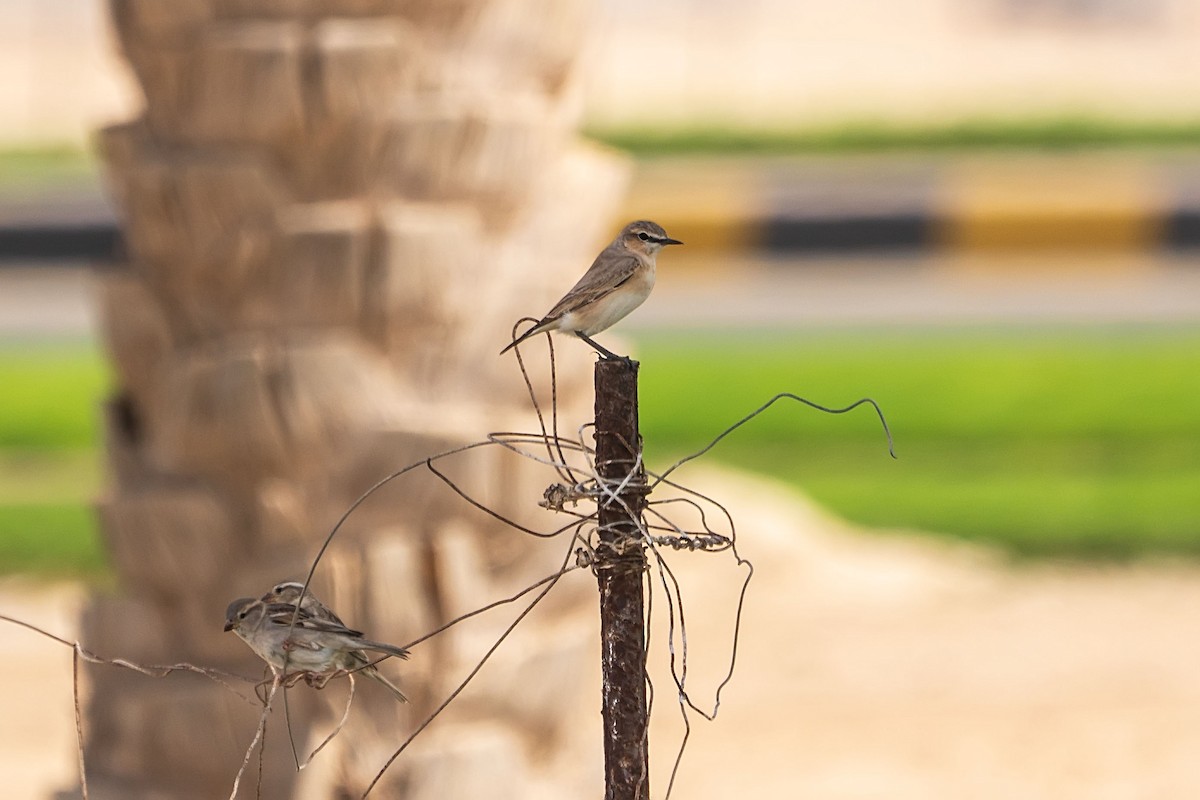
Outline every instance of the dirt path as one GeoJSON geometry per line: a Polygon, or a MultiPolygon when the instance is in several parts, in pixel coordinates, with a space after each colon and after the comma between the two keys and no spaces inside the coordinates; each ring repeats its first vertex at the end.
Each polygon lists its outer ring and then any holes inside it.
{"type": "MultiPolygon", "coordinates": [[[[906,537],[866,537],[830,519],[783,491],[723,473],[691,475],[688,482],[732,502],[744,550],[759,566],[747,603],[737,675],[725,692],[717,723],[696,722],[674,792],[677,798],[800,797],[810,800],[856,800],[868,798],[1055,798],[1200,798],[1200,568],[1178,564],[1127,568],[1007,568],[982,552],[906,537]]],[[[4,686],[0,729],[0,770],[8,797],[39,798],[74,781],[69,651],[16,628],[0,625],[0,685],[4,686]]],[[[673,560],[684,583],[689,629],[689,686],[698,705],[725,665],[723,648],[738,576],[727,562],[696,554],[674,554],[673,560]]],[[[75,587],[40,588],[10,581],[0,584],[0,610],[70,636],[80,593],[75,587]]],[[[658,712],[652,737],[654,797],[661,797],[680,729],[669,682],[659,663],[655,668],[658,712]]],[[[665,628],[654,631],[655,653],[665,651],[665,628]]],[[[596,728],[594,702],[579,725],[596,728]]]]}

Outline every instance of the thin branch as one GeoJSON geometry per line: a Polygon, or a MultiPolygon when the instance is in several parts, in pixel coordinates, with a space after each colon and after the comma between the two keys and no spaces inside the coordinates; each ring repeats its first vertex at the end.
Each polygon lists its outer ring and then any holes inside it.
{"type": "Polygon", "coordinates": [[[89,795],[85,759],[85,747],[79,686],[80,656],[79,648],[76,646],[72,648],[72,687],[76,735],[78,768],[80,777],[82,800],[88,800],[89,795]]]}
{"type": "Polygon", "coordinates": [[[363,799],[368,796],[400,754],[404,752],[414,739],[447,707],[456,699],[508,637],[541,600],[551,591],[564,574],[569,571],[568,564],[572,551],[568,549],[567,556],[563,562],[559,572],[503,632],[461,683],[451,693],[417,728],[392,754],[378,772],[362,795],[363,799]]]}
{"type": "MultiPolygon", "coordinates": [[[[266,732],[267,722],[272,706],[275,695],[282,683],[282,674],[277,674],[273,680],[254,735],[246,750],[241,764],[235,776],[229,800],[235,800],[238,793],[241,780],[256,748],[264,741],[266,732]]],[[[260,787],[261,785],[261,765],[260,767],[260,787]]]]}
{"type": "Polygon", "coordinates": [[[20,626],[65,646],[72,647],[86,663],[109,665],[131,670],[155,678],[162,678],[175,672],[189,672],[202,675],[221,685],[247,702],[257,706],[257,703],[244,695],[230,684],[229,681],[254,682],[253,680],[215,668],[202,667],[185,662],[168,665],[144,665],[120,658],[107,658],[100,656],[85,648],[77,641],[71,641],[51,633],[35,625],[0,613],[0,621],[20,626]]]}
{"type": "Polygon", "coordinates": [[[304,761],[297,766],[299,770],[305,769],[312,761],[343,729],[348,720],[355,693],[355,677],[353,673],[348,673],[349,689],[346,704],[341,718],[337,725],[327,736],[309,755],[304,761]]]}

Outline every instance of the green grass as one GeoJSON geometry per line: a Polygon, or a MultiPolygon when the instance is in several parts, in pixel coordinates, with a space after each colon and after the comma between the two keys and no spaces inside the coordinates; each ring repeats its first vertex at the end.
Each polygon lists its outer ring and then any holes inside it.
{"type": "Polygon", "coordinates": [[[1017,556],[1126,558],[1151,553],[1200,555],[1200,351],[1200,331],[1092,331],[1078,333],[1041,331],[1031,333],[951,331],[865,334],[790,333],[730,336],[646,336],[641,342],[642,426],[651,465],[692,450],[779,391],[791,391],[826,405],[843,405],[868,394],[883,406],[896,440],[897,460],[889,459],[877,419],[867,407],[840,417],[822,414],[785,401],[717,445],[713,457],[796,484],[845,517],[871,526],[917,529],[994,543],[1017,556]]]}
{"type": "MultiPolygon", "coordinates": [[[[879,528],[909,528],[996,544],[1015,556],[1122,559],[1153,554],[1200,555],[1200,329],[1090,330],[946,330],[911,332],[774,332],[730,334],[647,335],[640,339],[642,423],[649,463],[655,468],[699,447],[777,392],[791,391],[826,405],[841,405],[869,395],[882,405],[895,436],[898,460],[891,460],[877,419],[868,407],[832,417],[784,400],[716,446],[709,457],[793,483],[846,518],[879,528]]],[[[0,572],[98,576],[104,567],[90,505],[101,485],[98,439],[99,404],[109,382],[100,354],[92,346],[64,345],[0,350],[0,572]]]]}
{"type": "Polygon", "coordinates": [[[821,154],[923,150],[962,150],[1000,148],[1068,150],[1090,148],[1188,146],[1200,145],[1200,120],[1143,122],[1081,117],[1054,117],[1029,119],[985,118],[938,123],[912,124],[865,120],[818,127],[791,129],[751,129],[716,125],[678,128],[650,128],[590,129],[591,137],[637,155],[718,154],[776,155],[804,153],[821,154]]]}
{"type": "Polygon", "coordinates": [[[88,151],[68,145],[45,144],[0,149],[0,189],[6,192],[50,184],[72,182],[93,176],[98,168],[95,158],[88,151]]]}
{"type": "Polygon", "coordinates": [[[0,505],[0,573],[34,573],[46,576],[98,577],[104,574],[105,562],[90,507],[85,503],[77,501],[52,504],[16,504],[0,505]]]}
{"type": "Polygon", "coordinates": [[[108,384],[107,370],[96,347],[83,344],[54,344],[19,347],[9,344],[0,349],[0,573],[33,572],[49,576],[100,576],[105,566],[90,505],[100,487],[99,404],[108,384]]]}
{"type": "MultiPolygon", "coordinates": [[[[1142,121],[1061,115],[1029,118],[985,117],[922,123],[900,123],[883,120],[861,119],[819,126],[796,128],[745,128],[718,123],[683,127],[610,128],[594,127],[587,132],[591,137],[637,155],[700,154],[744,154],[748,155],[827,154],[900,151],[961,150],[1001,148],[1067,150],[1120,147],[1186,147],[1200,144],[1200,119],[1142,121]]],[[[89,151],[69,145],[46,144],[0,149],[0,187],[16,188],[77,180],[95,175],[98,160],[89,151]]]]}
{"type": "Polygon", "coordinates": [[[22,346],[10,345],[0,348],[0,407],[0,450],[47,449],[55,450],[94,447],[99,437],[99,403],[107,384],[107,368],[95,346],[80,344],[43,344],[22,346]]]}

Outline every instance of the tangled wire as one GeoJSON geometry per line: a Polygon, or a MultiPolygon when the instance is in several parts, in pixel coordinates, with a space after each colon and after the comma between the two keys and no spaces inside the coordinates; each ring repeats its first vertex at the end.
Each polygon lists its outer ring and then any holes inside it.
{"type": "MultiPolygon", "coordinates": [[[[719,712],[722,692],[735,675],[744,601],[755,569],[739,552],[734,519],[724,505],[673,478],[678,469],[706,455],[724,439],[781,401],[790,400],[826,413],[841,414],[867,404],[878,415],[892,453],[892,439],[880,407],[868,397],[841,408],[826,407],[790,393],[780,393],[725,429],[700,449],[658,472],[645,468],[640,441],[629,444],[634,457],[618,478],[603,478],[596,459],[594,422],[580,425],[572,436],[560,434],[554,347],[550,343],[550,408],[546,414],[518,349],[515,353],[539,428],[533,432],[492,432],[479,440],[433,454],[382,477],[346,508],[315,554],[303,583],[305,594],[332,543],[359,506],[384,487],[423,469],[439,479],[461,500],[517,533],[564,543],[559,568],[514,593],[463,614],[403,645],[405,650],[439,635],[467,620],[497,608],[524,601],[520,611],[452,691],[398,744],[361,795],[366,798],[410,744],[456,700],[526,617],[571,571],[602,571],[610,557],[599,544],[599,510],[608,503],[623,507],[636,526],[635,537],[650,566],[644,574],[648,619],[655,615],[656,595],[665,604],[670,671],[684,728],[673,762],[665,797],[670,796],[691,732],[692,713],[713,721],[719,712]],[[726,667],[708,703],[694,702],[688,687],[689,651],[684,592],[671,565],[671,553],[680,551],[726,556],[741,574],[726,667]],[[513,520],[474,497],[469,488],[450,478],[443,465],[464,453],[481,448],[501,448],[546,468],[548,484],[538,506],[566,517],[562,524],[542,531],[513,520]],[[629,505],[629,489],[636,482],[645,501],[629,505]]],[[[15,618],[0,615],[1,620],[29,629],[73,649],[73,687],[78,765],[83,798],[89,797],[79,685],[79,662],[112,665],[158,679],[180,671],[202,674],[250,704],[262,704],[257,727],[231,783],[230,800],[234,799],[258,748],[258,794],[262,794],[263,740],[279,689],[286,688],[286,674],[274,676],[265,687],[262,681],[194,664],[142,665],[125,659],[101,657],[80,645],[15,618]],[[238,687],[257,685],[261,689],[254,698],[238,687]]],[[[304,759],[292,748],[297,769],[303,769],[344,729],[354,699],[354,670],[349,672],[350,691],[339,723],[304,759]]],[[[642,655],[643,670],[651,645],[648,635],[642,655]]],[[[650,710],[655,692],[647,673],[650,710]]],[[[359,668],[373,667],[382,657],[359,668]]]]}

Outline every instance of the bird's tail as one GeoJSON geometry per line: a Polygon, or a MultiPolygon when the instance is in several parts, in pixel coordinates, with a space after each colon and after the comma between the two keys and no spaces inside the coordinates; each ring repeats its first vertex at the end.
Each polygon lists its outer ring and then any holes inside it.
{"type": "Polygon", "coordinates": [[[502,355],[511,349],[522,343],[531,337],[548,329],[546,320],[536,324],[524,333],[519,336],[500,351],[500,355],[502,355]]]}
{"type": "MultiPolygon", "coordinates": [[[[408,659],[410,653],[407,649],[390,644],[368,640],[362,640],[356,643],[361,649],[379,652],[402,659],[408,659]]],[[[407,698],[399,688],[385,677],[374,664],[368,664],[361,669],[364,674],[380,683],[390,690],[401,702],[408,702],[407,698]]],[[[366,656],[359,651],[358,657],[366,661],[366,656]]]]}
{"type": "Polygon", "coordinates": [[[370,650],[407,660],[409,656],[409,651],[401,647],[385,643],[363,639],[355,642],[355,648],[370,650]]]}
{"type": "Polygon", "coordinates": [[[394,694],[400,702],[408,703],[408,699],[398,687],[389,680],[373,665],[362,670],[364,674],[380,683],[394,694]]]}

